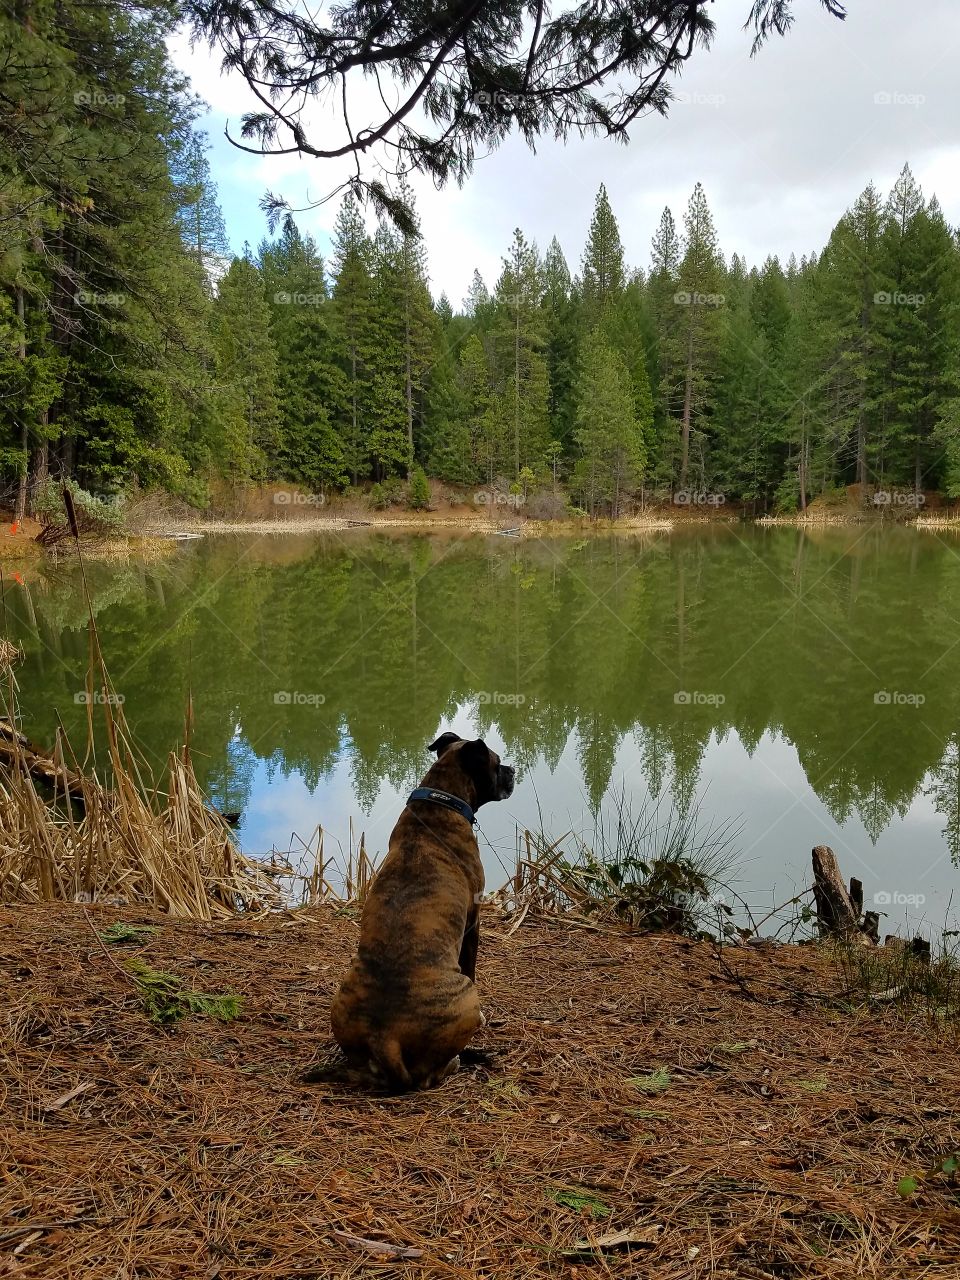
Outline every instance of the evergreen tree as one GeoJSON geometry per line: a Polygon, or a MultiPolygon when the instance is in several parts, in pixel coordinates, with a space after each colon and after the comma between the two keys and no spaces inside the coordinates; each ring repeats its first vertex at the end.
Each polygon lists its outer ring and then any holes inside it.
{"type": "Polygon", "coordinates": [[[346,387],[343,371],[336,363],[336,352],[330,324],[331,310],[323,262],[311,237],[302,237],[291,215],[286,216],[278,242],[261,244],[258,260],[271,315],[270,332],[276,354],[281,423],[274,472],[321,494],[346,482],[342,443],[332,419],[342,418],[346,404],[346,387]]]}
{"type": "Polygon", "coordinates": [[[585,328],[606,327],[619,303],[626,284],[624,257],[619,231],[605,187],[601,184],[596,200],[583,257],[581,283],[581,315],[585,328]]]}
{"type": "Polygon", "coordinates": [[[191,131],[185,140],[175,144],[172,153],[171,173],[176,185],[179,204],[177,218],[185,244],[211,281],[218,279],[231,257],[230,246],[207,156],[209,144],[206,134],[191,131]]]}
{"type": "Polygon", "coordinates": [[[636,420],[633,390],[628,372],[619,354],[609,345],[598,328],[586,337],[582,347],[575,435],[581,456],[576,465],[575,483],[591,516],[596,515],[602,507],[608,507],[613,519],[622,513],[624,499],[635,489],[643,464],[642,434],[636,420]]]}
{"type": "Polygon", "coordinates": [[[686,488],[691,451],[696,455],[700,482],[706,477],[703,443],[716,374],[716,362],[721,330],[723,264],[712,219],[702,187],[698,182],[688,204],[684,220],[685,232],[683,256],[678,269],[678,290],[674,299],[681,312],[679,331],[680,352],[671,354],[675,363],[682,361],[683,389],[679,475],[679,488],[686,488]]]}
{"type": "Polygon", "coordinates": [[[355,200],[349,194],[341,205],[335,226],[333,264],[335,282],[333,290],[335,333],[341,367],[345,375],[346,403],[344,411],[335,420],[343,445],[344,461],[355,485],[365,473],[369,462],[369,413],[372,395],[370,364],[376,341],[373,325],[373,301],[371,271],[372,247],[355,200]]]}
{"type": "Polygon", "coordinates": [[[236,483],[261,482],[269,475],[270,459],[276,455],[281,424],[277,377],[277,355],[271,335],[271,313],[265,297],[260,272],[248,257],[235,259],[220,284],[212,321],[221,417],[213,447],[224,475],[236,483]]]}
{"type": "Polygon", "coordinates": [[[524,465],[541,466],[549,442],[548,404],[549,398],[547,365],[544,356],[543,314],[541,309],[542,279],[536,248],[528,243],[520,230],[516,228],[509,255],[503,261],[503,269],[495,295],[495,335],[503,410],[507,415],[512,443],[509,471],[515,480],[524,465]]]}

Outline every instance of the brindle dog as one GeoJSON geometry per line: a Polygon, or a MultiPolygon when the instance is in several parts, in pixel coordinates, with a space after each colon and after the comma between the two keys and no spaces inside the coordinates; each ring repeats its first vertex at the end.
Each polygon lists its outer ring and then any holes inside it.
{"type": "MultiPolygon", "coordinates": [[[[434,1087],[459,1068],[459,1054],[484,1021],[474,980],[479,937],[479,901],[484,885],[484,874],[471,820],[461,812],[435,801],[411,798],[392,832],[387,856],[372,885],[363,908],[358,953],[331,1007],[332,1034],[344,1051],[352,1078],[395,1091],[434,1087]]],[[[480,740],[466,741],[448,731],[430,745],[438,757],[420,785],[456,798],[475,810],[487,802],[508,799],[514,788],[514,771],[480,740]]]]}

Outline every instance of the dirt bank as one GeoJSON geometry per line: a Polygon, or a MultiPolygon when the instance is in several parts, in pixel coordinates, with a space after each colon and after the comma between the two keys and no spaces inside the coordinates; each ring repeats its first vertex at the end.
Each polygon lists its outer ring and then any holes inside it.
{"type": "Polygon", "coordinates": [[[357,937],[356,921],[332,910],[215,925],[173,922],[132,909],[40,906],[0,912],[2,1149],[0,1261],[16,1276],[113,1280],[119,1277],[319,1277],[503,1278],[613,1276],[677,1280],[868,1276],[954,1279],[960,1271],[960,1208],[955,1185],[945,1173],[927,1177],[909,1200],[898,1195],[898,1180],[934,1165],[960,1146],[958,1053],[890,1012],[857,1015],[842,1008],[834,966],[814,948],[741,948],[718,960],[713,946],[661,937],[634,939],[527,922],[509,939],[500,920],[490,919],[481,949],[481,986],[489,1023],[477,1044],[490,1056],[432,1093],[398,1098],[367,1097],[341,1086],[303,1086],[298,1075],[312,1055],[329,1053],[328,1004],[357,937]],[[241,994],[244,1012],[232,1023],[191,1015],[169,1031],[148,1022],[123,964],[132,956],[177,974],[198,991],[241,994]],[[156,926],[137,943],[103,945],[93,932],[120,918],[156,926]],[[596,1243],[623,1231],[637,1243],[596,1243]]]}

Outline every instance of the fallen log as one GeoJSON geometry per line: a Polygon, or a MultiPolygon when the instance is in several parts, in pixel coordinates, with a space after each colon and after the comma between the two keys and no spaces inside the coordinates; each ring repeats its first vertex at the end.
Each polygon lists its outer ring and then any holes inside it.
{"type": "Polygon", "coordinates": [[[58,763],[40,748],[36,746],[8,720],[0,718],[0,764],[27,772],[37,781],[60,790],[82,805],[84,800],[83,780],[80,774],[58,763]]]}

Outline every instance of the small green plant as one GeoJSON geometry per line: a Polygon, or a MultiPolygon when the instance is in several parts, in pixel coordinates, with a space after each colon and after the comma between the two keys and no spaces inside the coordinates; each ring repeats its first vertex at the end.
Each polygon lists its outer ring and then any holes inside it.
{"type": "Polygon", "coordinates": [[[628,1083],[635,1088],[647,1094],[655,1094],[666,1090],[671,1082],[671,1074],[664,1068],[659,1068],[647,1076],[631,1078],[628,1083]]]}
{"type": "Polygon", "coordinates": [[[418,465],[413,468],[410,475],[408,502],[412,510],[423,510],[429,507],[431,499],[431,492],[428,480],[422,468],[418,465]]]}
{"type": "Polygon", "coordinates": [[[579,1213],[587,1212],[593,1219],[602,1219],[610,1216],[612,1209],[598,1198],[589,1188],[576,1187],[574,1188],[547,1188],[547,1195],[557,1204],[574,1210],[579,1213]]]}
{"type": "Polygon", "coordinates": [[[171,973],[154,969],[141,960],[132,959],[125,963],[139,990],[147,1016],[151,1022],[164,1026],[172,1026],[183,1017],[193,1014],[213,1017],[220,1021],[229,1022],[240,1016],[243,998],[232,993],[217,995],[198,992],[184,987],[180,978],[171,973]]]}
{"type": "Polygon", "coordinates": [[[156,932],[155,926],[135,925],[117,921],[98,933],[99,938],[105,943],[117,945],[129,942],[140,943],[146,940],[148,936],[156,932]]]}
{"type": "Polygon", "coordinates": [[[908,1200],[920,1190],[926,1180],[943,1176],[951,1186],[956,1184],[957,1175],[960,1170],[960,1151],[956,1151],[942,1159],[939,1159],[928,1169],[903,1178],[898,1182],[897,1193],[903,1200],[908,1200]]]}

